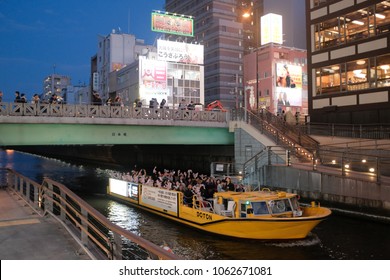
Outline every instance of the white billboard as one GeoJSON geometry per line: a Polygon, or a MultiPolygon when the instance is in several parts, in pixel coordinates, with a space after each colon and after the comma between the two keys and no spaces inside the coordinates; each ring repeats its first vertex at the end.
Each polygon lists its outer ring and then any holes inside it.
{"type": "Polygon", "coordinates": [[[272,43],[283,44],[282,16],[276,14],[270,13],[261,17],[261,45],[272,43]]]}
{"type": "Polygon", "coordinates": [[[279,112],[281,107],[298,106],[302,106],[302,94],[303,96],[302,87],[302,66],[289,64],[279,63],[275,63],[276,77],[276,89],[275,93],[274,100],[277,100],[277,105],[279,112]]]}
{"type": "Polygon", "coordinates": [[[162,99],[168,100],[167,99],[169,92],[167,85],[167,65],[166,61],[151,60],[147,59],[140,58],[139,63],[140,70],[139,73],[140,86],[139,89],[140,99],[148,102],[154,98],[161,104],[162,99]]]}
{"type": "Polygon", "coordinates": [[[197,64],[202,64],[203,66],[204,60],[204,46],[202,45],[185,43],[172,41],[162,40],[157,40],[158,59],[160,60],[167,61],[184,63],[197,64]]]}

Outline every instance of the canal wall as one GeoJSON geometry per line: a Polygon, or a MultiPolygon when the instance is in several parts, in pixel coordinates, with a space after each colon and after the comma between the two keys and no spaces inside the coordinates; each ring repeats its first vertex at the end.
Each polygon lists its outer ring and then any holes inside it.
{"type": "Polygon", "coordinates": [[[341,207],[345,209],[353,209],[355,210],[381,212],[388,215],[390,214],[390,186],[373,182],[334,175],[325,174],[311,170],[303,170],[285,166],[263,166],[260,170],[259,182],[261,186],[265,186],[281,190],[298,193],[302,198],[310,200],[322,201],[329,206],[341,207]]]}

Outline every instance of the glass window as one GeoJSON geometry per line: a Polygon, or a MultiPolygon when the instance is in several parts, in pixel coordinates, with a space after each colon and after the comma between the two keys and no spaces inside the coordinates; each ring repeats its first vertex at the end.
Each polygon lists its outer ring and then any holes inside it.
{"type": "Polygon", "coordinates": [[[347,14],[345,18],[345,22],[347,41],[349,42],[358,40],[363,39],[368,37],[368,9],[360,9],[360,10],[347,14]]]}
{"type": "Polygon", "coordinates": [[[377,86],[380,87],[386,87],[390,86],[390,54],[385,54],[387,55],[377,57],[376,62],[376,68],[377,86]]]}
{"type": "Polygon", "coordinates": [[[269,210],[268,209],[265,201],[260,201],[262,202],[253,202],[251,203],[254,215],[260,215],[269,214],[269,210]]]}
{"type": "Polygon", "coordinates": [[[269,204],[272,213],[275,214],[287,212],[292,211],[292,209],[290,203],[288,199],[284,199],[280,200],[270,201],[269,204]]]}
{"type": "Polygon", "coordinates": [[[331,93],[340,92],[341,90],[342,81],[341,70],[341,66],[338,64],[334,65],[332,65],[318,69],[316,69],[316,95],[331,93]]]}
{"type": "Polygon", "coordinates": [[[375,5],[375,22],[376,30],[375,30],[377,35],[389,32],[390,28],[390,8],[389,1],[383,1],[375,5]]]}
{"type": "Polygon", "coordinates": [[[346,72],[347,78],[347,82],[348,86],[347,87],[348,91],[357,90],[368,88],[367,76],[368,74],[368,59],[361,59],[356,61],[348,62],[347,65],[347,74],[346,72]]]}

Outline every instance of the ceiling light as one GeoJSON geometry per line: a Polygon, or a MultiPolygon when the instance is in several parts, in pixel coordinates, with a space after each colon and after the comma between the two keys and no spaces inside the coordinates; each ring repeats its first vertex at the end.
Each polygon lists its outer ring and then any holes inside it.
{"type": "Polygon", "coordinates": [[[354,20],[351,22],[357,25],[364,25],[364,22],[356,20],[354,20]]]}
{"type": "Polygon", "coordinates": [[[380,19],[384,19],[385,17],[385,15],[379,14],[378,13],[374,15],[376,16],[376,17],[380,19]]]}
{"type": "Polygon", "coordinates": [[[388,70],[390,67],[390,65],[386,64],[387,65],[380,65],[379,68],[381,68],[383,70],[388,70]]]}
{"type": "Polygon", "coordinates": [[[355,63],[359,65],[363,65],[367,62],[364,60],[359,60],[355,63]]]}

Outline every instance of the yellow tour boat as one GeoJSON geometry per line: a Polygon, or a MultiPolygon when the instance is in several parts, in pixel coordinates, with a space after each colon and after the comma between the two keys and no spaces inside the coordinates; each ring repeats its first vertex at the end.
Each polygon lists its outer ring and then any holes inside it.
{"type": "Polygon", "coordinates": [[[297,194],[267,190],[244,192],[216,192],[211,200],[204,200],[194,194],[191,203],[186,203],[182,192],[138,184],[121,180],[109,178],[108,195],[135,206],[186,225],[211,233],[236,238],[269,240],[298,239],[305,238],[314,227],[331,214],[331,210],[320,206],[312,202],[310,206],[303,206],[299,204],[297,194]]]}

